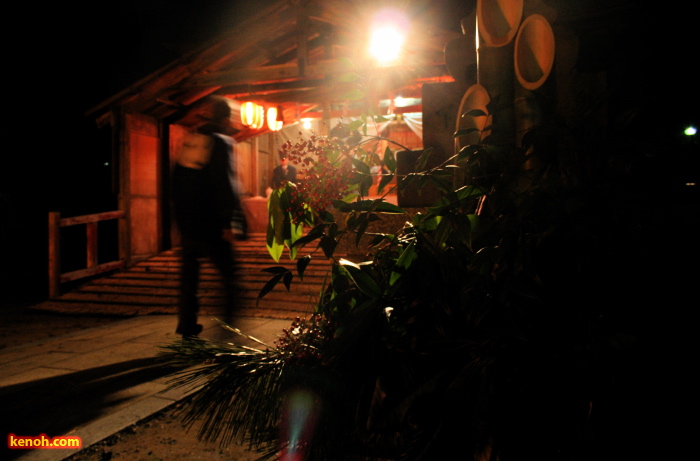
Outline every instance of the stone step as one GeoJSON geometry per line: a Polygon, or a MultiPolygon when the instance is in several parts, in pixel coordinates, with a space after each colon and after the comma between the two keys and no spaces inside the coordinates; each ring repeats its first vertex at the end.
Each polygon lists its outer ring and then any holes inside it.
{"type": "MultiPolygon", "coordinates": [[[[320,252],[317,257],[312,257],[305,270],[303,280],[298,275],[296,269],[297,261],[289,260],[287,249],[278,263],[269,254],[265,245],[264,234],[252,234],[249,239],[236,245],[235,253],[239,266],[237,281],[240,295],[240,315],[291,319],[310,316],[313,312],[322,289],[328,281],[330,265],[320,252]],[[274,274],[263,270],[274,266],[281,266],[291,270],[294,276],[289,291],[281,282],[261,299],[259,293],[274,274]]],[[[42,304],[45,309],[67,312],[118,315],[138,315],[164,313],[176,313],[177,309],[180,266],[180,253],[178,248],[161,253],[136,264],[130,268],[97,278],[79,286],[57,298],[42,304]]],[[[225,294],[221,277],[213,264],[204,258],[201,265],[199,298],[201,307],[200,315],[214,315],[221,313],[225,294]]]]}

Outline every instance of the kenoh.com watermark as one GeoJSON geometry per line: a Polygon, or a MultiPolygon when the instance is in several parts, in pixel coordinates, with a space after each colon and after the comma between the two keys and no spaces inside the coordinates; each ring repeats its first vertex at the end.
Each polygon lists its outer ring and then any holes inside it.
{"type": "Polygon", "coordinates": [[[18,436],[14,434],[8,434],[8,448],[13,449],[78,449],[82,447],[82,439],[78,436],[65,436],[49,437],[44,434],[37,436],[18,436]]]}

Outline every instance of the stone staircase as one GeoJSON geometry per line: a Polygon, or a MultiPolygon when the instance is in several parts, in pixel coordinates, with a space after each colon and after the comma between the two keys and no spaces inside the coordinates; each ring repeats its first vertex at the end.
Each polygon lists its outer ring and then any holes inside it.
{"type": "MultiPolygon", "coordinates": [[[[36,307],[43,310],[80,314],[122,315],[127,316],[153,314],[175,314],[177,309],[178,283],[180,268],[179,249],[174,249],[140,262],[130,268],[97,278],[71,289],[58,298],[47,301],[36,307]]],[[[296,261],[290,260],[286,249],[278,264],[273,260],[266,249],[264,234],[252,234],[248,240],[236,243],[236,254],[239,265],[239,276],[241,307],[238,314],[249,316],[292,319],[299,317],[309,317],[313,312],[319,295],[329,275],[330,265],[321,252],[317,251],[306,268],[303,280],[298,277],[296,270],[296,261]],[[293,270],[294,276],[289,292],[282,282],[262,298],[258,299],[259,292],[274,275],[262,270],[273,266],[282,266],[293,270]]],[[[200,299],[202,315],[216,315],[220,313],[224,298],[222,280],[214,266],[209,261],[203,260],[200,274],[200,299]]]]}

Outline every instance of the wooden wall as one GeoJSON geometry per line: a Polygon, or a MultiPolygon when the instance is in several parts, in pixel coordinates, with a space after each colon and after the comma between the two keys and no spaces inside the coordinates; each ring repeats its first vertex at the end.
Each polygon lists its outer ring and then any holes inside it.
{"type": "Polygon", "coordinates": [[[120,208],[126,212],[127,217],[126,224],[121,230],[126,256],[127,264],[132,264],[156,254],[162,250],[161,210],[162,204],[160,183],[160,133],[158,121],[145,115],[125,114],[122,121],[123,128],[121,132],[121,169],[120,208]]]}

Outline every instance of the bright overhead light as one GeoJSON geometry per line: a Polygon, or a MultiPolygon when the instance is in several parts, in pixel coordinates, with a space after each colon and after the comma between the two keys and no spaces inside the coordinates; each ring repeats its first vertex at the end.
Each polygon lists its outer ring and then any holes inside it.
{"type": "Polygon", "coordinates": [[[388,9],[381,11],[376,15],[372,25],[370,44],[370,54],[383,65],[389,65],[393,63],[400,57],[407,32],[408,20],[404,14],[398,10],[388,9]]]}

